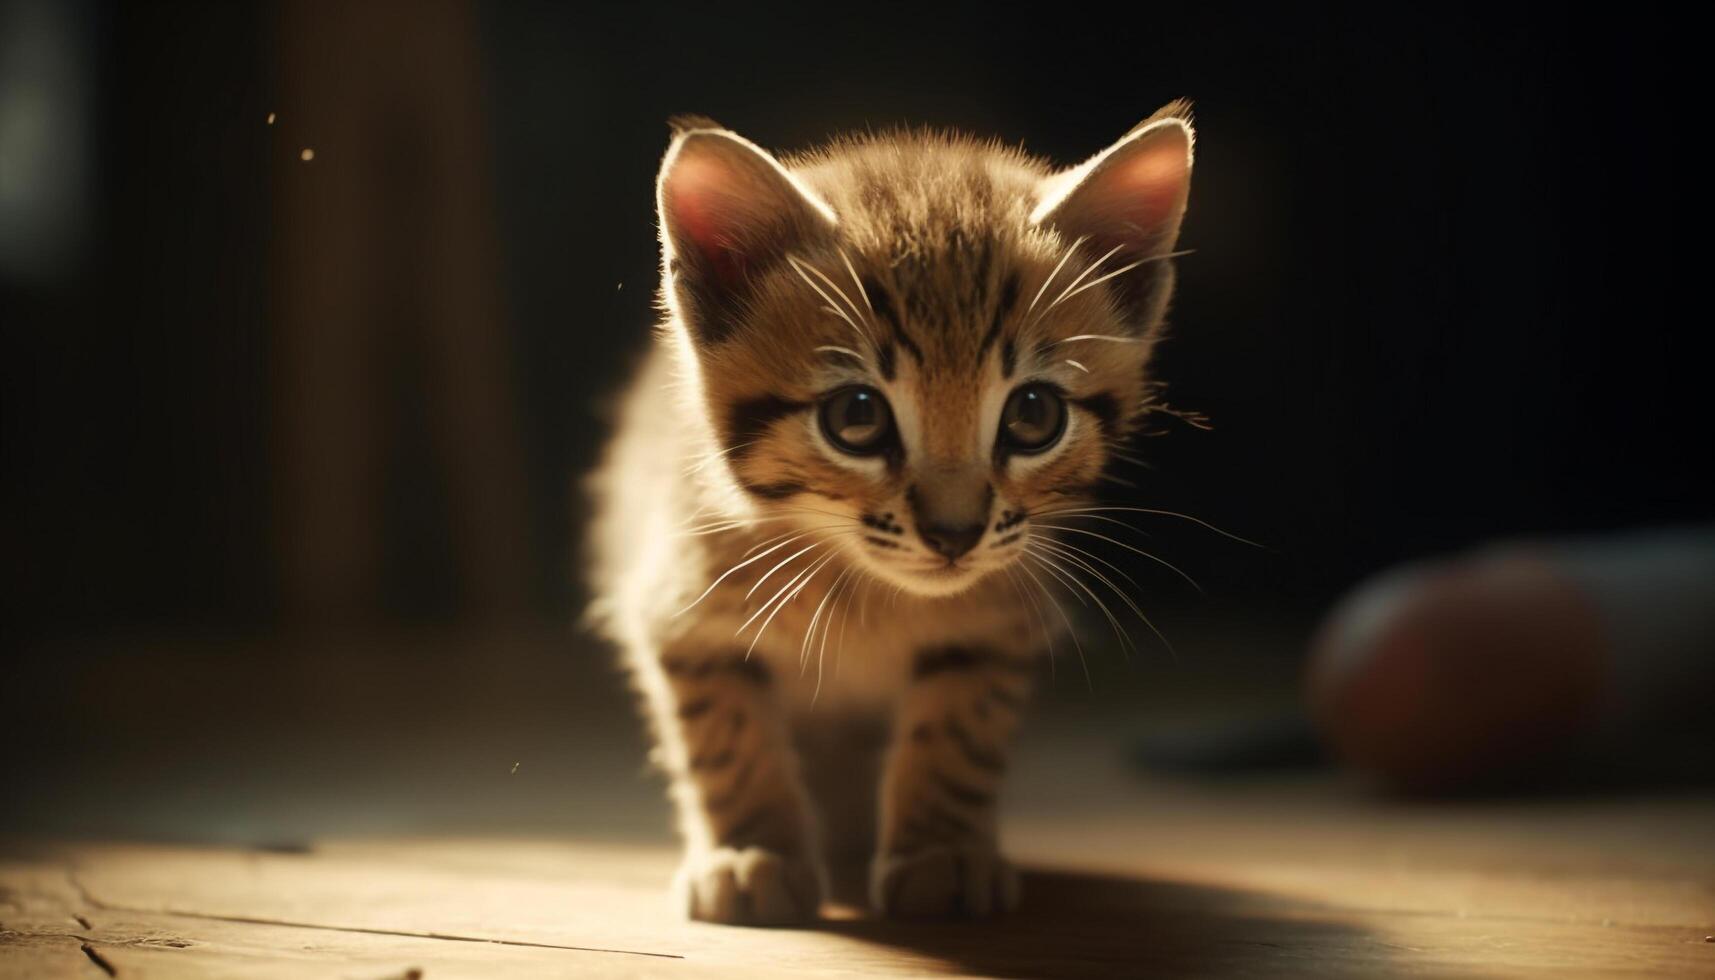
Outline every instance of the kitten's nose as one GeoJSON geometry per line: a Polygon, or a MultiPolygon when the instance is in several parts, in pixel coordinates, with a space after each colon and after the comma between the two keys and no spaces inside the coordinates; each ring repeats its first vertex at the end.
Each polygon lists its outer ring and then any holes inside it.
{"type": "Polygon", "coordinates": [[[983,469],[977,466],[948,463],[925,467],[924,478],[907,490],[907,497],[914,523],[923,542],[932,550],[950,562],[971,551],[984,534],[993,499],[993,490],[983,469]]]}
{"type": "Polygon", "coordinates": [[[981,523],[954,525],[923,525],[919,527],[919,533],[924,542],[934,551],[951,562],[970,551],[983,536],[985,525],[981,523]]]}

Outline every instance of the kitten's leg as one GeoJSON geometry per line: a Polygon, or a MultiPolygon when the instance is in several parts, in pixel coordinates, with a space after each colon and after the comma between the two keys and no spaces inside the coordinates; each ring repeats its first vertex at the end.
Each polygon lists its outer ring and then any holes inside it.
{"type": "Polygon", "coordinates": [[[760,925],[787,924],[815,916],[821,893],[809,820],[785,724],[772,696],[769,669],[758,659],[746,659],[744,651],[677,645],[662,654],[652,700],[657,715],[662,759],[670,775],[687,848],[677,884],[691,918],[714,922],[760,925]]]}
{"type": "Polygon", "coordinates": [[[1034,670],[1033,660],[1019,651],[954,646],[920,652],[914,662],[914,683],[902,702],[895,725],[894,744],[883,776],[879,847],[871,878],[871,903],[881,913],[903,916],[985,915],[1014,907],[1018,899],[1017,875],[997,850],[995,798],[1005,767],[1005,749],[1028,695],[1034,670]]]}

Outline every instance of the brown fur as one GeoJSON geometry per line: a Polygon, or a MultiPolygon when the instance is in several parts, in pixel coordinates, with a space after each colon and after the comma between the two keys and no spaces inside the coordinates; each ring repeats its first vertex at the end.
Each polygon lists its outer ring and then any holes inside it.
{"type": "Polygon", "coordinates": [[[1172,287],[1172,249],[1190,175],[1190,132],[1183,103],[1173,103],[1088,164],[1059,173],[1018,151],[952,134],[915,132],[846,139],[781,162],[703,118],[680,118],[661,178],[664,319],[656,349],[627,402],[619,436],[596,483],[604,507],[597,535],[598,612],[626,653],[657,726],[661,762],[673,777],[688,849],[682,882],[691,915],[721,921],[784,921],[814,912],[818,846],[847,852],[849,842],[821,842],[790,734],[845,718],[876,717],[893,736],[881,783],[872,901],[890,913],[985,912],[1015,897],[1009,870],[994,851],[993,796],[1006,741],[1029,686],[1028,663],[1066,622],[1051,611],[1051,574],[1031,544],[1053,547],[1037,517],[1086,501],[1111,457],[1150,406],[1149,358],[1172,287]],[[892,407],[897,443],[872,458],[841,453],[818,428],[818,404],[853,383],[874,387],[892,407]],[[1009,450],[996,429],[1007,397],[1032,382],[1063,393],[1069,417],[1063,439],[1038,455],[1009,450]],[[969,552],[949,559],[924,543],[947,521],[963,521],[980,535],[969,552]]]}

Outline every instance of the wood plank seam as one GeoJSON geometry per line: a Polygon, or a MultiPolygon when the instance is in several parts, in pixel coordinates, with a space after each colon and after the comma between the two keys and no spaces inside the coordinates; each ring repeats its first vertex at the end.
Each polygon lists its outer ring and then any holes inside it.
{"type": "Polygon", "coordinates": [[[684,955],[638,950],[565,945],[440,933],[351,926],[341,926],[263,918],[216,914],[169,908],[154,909],[138,908],[108,903],[94,896],[71,870],[66,869],[66,879],[85,904],[100,911],[165,916],[242,924],[304,929],[335,932],[532,948],[552,949],[682,960],[684,955]]]}

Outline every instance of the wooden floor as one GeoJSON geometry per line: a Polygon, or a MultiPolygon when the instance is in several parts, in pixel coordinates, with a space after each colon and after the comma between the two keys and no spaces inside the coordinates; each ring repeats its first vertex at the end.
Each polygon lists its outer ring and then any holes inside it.
{"type": "Polygon", "coordinates": [[[685,923],[670,914],[661,892],[674,860],[670,847],[547,840],[453,839],[326,842],[301,853],[182,846],[15,844],[0,874],[0,976],[456,977],[762,975],[785,971],[837,975],[954,973],[1011,976],[1453,975],[1476,976],[1715,976],[1715,807],[1706,801],[1531,805],[1342,815],[1326,787],[1286,786],[1117,815],[1026,822],[1011,836],[1029,868],[1024,909],[988,923],[898,924],[839,917],[809,931],[752,930],[685,923]]]}
{"type": "Polygon", "coordinates": [[[552,658],[432,658],[418,646],[396,652],[343,650],[323,661],[277,658],[301,673],[264,678],[223,651],[150,658],[147,672],[104,660],[11,707],[14,733],[40,733],[9,762],[0,847],[0,977],[322,977],[333,978],[772,975],[1217,976],[1715,976],[1715,819],[1715,796],[1706,790],[1411,804],[1381,799],[1326,771],[1195,780],[1141,772],[1127,758],[1137,722],[1195,702],[1198,689],[1161,673],[1144,678],[1153,703],[1114,694],[1051,696],[1026,728],[1005,804],[1004,837],[1026,870],[1024,908],[990,923],[899,924],[843,916],[797,931],[726,928],[681,922],[664,900],[675,856],[659,786],[646,772],[636,719],[602,674],[552,658]],[[438,676],[437,687],[413,692],[411,712],[378,709],[382,692],[410,671],[438,676]],[[107,727],[79,742],[75,732],[98,721],[107,727]]]}

